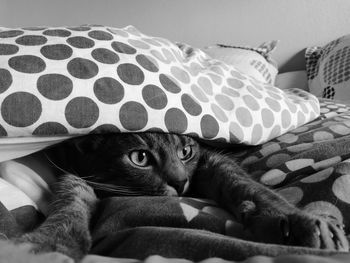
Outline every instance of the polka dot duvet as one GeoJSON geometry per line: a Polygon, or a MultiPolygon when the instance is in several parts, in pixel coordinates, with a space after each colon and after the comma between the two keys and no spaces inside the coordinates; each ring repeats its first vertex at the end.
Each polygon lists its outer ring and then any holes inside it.
{"type": "Polygon", "coordinates": [[[333,100],[320,98],[321,115],[311,122],[271,140],[264,144],[253,147],[249,147],[236,154],[246,171],[263,184],[275,189],[291,203],[302,209],[324,217],[337,220],[345,225],[345,233],[350,237],[350,152],[350,108],[349,104],[338,103],[333,100]]]}
{"type": "Polygon", "coordinates": [[[162,38],[145,35],[131,26],[121,29],[98,26],[80,26],[78,27],[36,28],[19,28],[13,29],[0,27],[0,102],[1,106],[0,127],[0,135],[9,137],[43,135],[83,134],[93,132],[131,132],[154,131],[188,134],[205,139],[253,145],[265,142],[314,119],[319,115],[319,106],[317,98],[304,91],[296,89],[281,90],[269,84],[263,83],[241,72],[233,66],[212,58],[200,50],[183,44],[176,44],[162,38]]]}

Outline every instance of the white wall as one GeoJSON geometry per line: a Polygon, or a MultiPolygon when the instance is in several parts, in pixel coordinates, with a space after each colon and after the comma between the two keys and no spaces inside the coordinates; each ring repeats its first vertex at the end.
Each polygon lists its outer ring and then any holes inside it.
{"type": "Polygon", "coordinates": [[[279,63],[282,67],[282,71],[303,67],[301,50],[307,46],[324,43],[337,37],[350,32],[350,0],[344,0],[0,0],[0,25],[9,27],[43,25],[77,25],[89,23],[100,24],[121,27],[131,24],[135,26],[145,33],[161,36],[177,41],[181,41],[200,47],[214,43],[243,44],[255,45],[263,41],[273,39],[281,40],[279,48],[275,54],[279,63]],[[293,56],[298,52],[298,56],[293,56]]]}

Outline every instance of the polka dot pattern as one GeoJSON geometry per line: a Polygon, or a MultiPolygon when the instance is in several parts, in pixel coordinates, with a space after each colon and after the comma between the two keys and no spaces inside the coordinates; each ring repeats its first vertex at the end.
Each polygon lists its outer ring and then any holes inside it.
{"type": "Polygon", "coordinates": [[[68,134],[68,131],[66,127],[59,123],[55,122],[46,122],[41,124],[33,131],[33,135],[44,136],[48,136],[58,134],[68,134]]]}
{"type": "Polygon", "coordinates": [[[137,102],[133,101],[129,101],[122,105],[120,109],[119,116],[120,121],[123,127],[124,128],[130,131],[135,131],[143,129],[146,125],[148,121],[148,117],[147,112],[144,106],[141,104],[137,102]]]}
{"type": "Polygon", "coordinates": [[[43,45],[44,44],[47,42],[47,38],[43,36],[31,35],[24,35],[26,36],[22,36],[18,38],[17,38],[15,42],[20,45],[29,46],[43,45]]]}
{"type": "Polygon", "coordinates": [[[350,186],[350,176],[349,174],[345,174],[335,180],[333,184],[332,189],[336,197],[340,199],[342,201],[348,203],[350,203],[350,197],[348,193],[348,190],[350,186]]]}
{"type": "Polygon", "coordinates": [[[85,97],[77,97],[69,101],[65,109],[65,116],[67,121],[72,127],[77,128],[85,128],[90,127],[95,124],[99,116],[99,109],[97,105],[94,101],[89,98],[85,97]]]}
{"type": "Polygon", "coordinates": [[[26,127],[31,125],[39,119],[42,112],[42,108],[40,100],[35,96],[27,92],[17,92],[13,93],[5,98],[1,105],[1,111],[2,117],[6,123],[12,126],[17,127],[26,127]]]}
{"type": "Polygon", "coordinates": [[[120,64],[117,69],[117,72],[120,79],[124,82],[131,85],[139,85],[143,83],[144,79],[144,74],[142,70],[137,66],[133,64],[127,63],[123,64],[120,64]]]}
{"type": "Polygon", "coordinates": [[[273,82],[272,77],[269,71],[268,67],[266,67],[266,64],[260,61],[256,60],[252,60],[251,63],[252,66],[257,69],[266,80],[268,83],[272,83],[273,82]]]}
{"type": "Polygon", "coordinates": [[[211,104],[211,108],[213,113],[216,118],[217,119],[222,122],[227,122],[228,120],[228,118],[225,113],[219,106],[215,104],[211,104]]]}
{"type": "Polygon", "coordinates": [[[246,171],[251,174],[262,183],[275,189],[290,202],[307,211],[330,218],[344,224],[346,233],[350,233],[350,200],[349,196],[350,178],[350,154],[348,150],[350,146],[348,138],[350,131],[349,116],[350,112],[347,105],[324,99],[320,99],[321,111],[326,113],[313,121],[261,145],[251,148],[245,148],[240,152],[236,153],[246,171]]]}
{"type": "MultiPolygon", "coordinates": [[[[219,44],[214,46],[210,46],[202,49],[213,58],[223,61],[228,65],[232,65],[241,72],[245,74],[253,77],[257,80],[265,83],[274,84],[276,76],[278,72],[276,65],[273,60],[271,60],[272,55],[277,45],[277,41],[273,40],[271,41],[265,42],[257,47],[241,46],[236,46],[219,44]]],[[[220,70],[217,71],[219,74],[220,70]]]]}
{"type": "Polygon", "coordinates": [[[227,111],[229,111],[233,109],[234,108],[234,104],[230,98],[224,95],[220,94],[219,94],[215,96],[215,99],[218,104],[223,109],[227,111]]]}
{"type": "Polygon", "coordinates": [[[98,73],[98,66],[93,61],[83,58],[75,58],[68,62],[67,67],[68,72],[74,77],[81,79],[89,79],[97,75],[98,73]]]}
{"type": "Polygon", "coordinates": [[[95,81],[94,86],[94,91],[95,95],[99,100],[100,101],[107,104],[115,104],[119,102],[123,99],[124,95],[124,89],[122,85],[116,80],[113,78],[108,77],[104,77],[95,81]]]}
{"type": "Polygon", "coordinates": [[[201,121],[200,125],[203,136],[206,139],[210,139],[216,137],[218,133],[219,129],[219,125],[215,118],[213,116],[209,115],[204,115],[201,120],[201,121]]]}
{"type": "Polygon", "coordinates": [[[160,82],[163,87],[168,91],[172,93],[178,93],[182,90],[181,89],[177,83],[169,77],[167,75],[161,74],[160,73],[159,78],[160,82]]]}
{"type": "Polygon", "coordinates": [[[76,48],[80,48],[85,49],[92,48],[94,45],[94,41],[88,38],[79,36],[75,36],[77,37],[71,37],[67,39],[67,42],[72,46],[76,48]]]}
{"type": "Polygon", "coordinates": [[[115,53],[105,48],[96,48],[98,49],[94,49],[91,54],[93,58],[97,61],[101,63],[108,64],[116,64],[119,60],[119,56],[115,53]]]}
{"type": "Polygon", "coordinates": [[[136,49],[127,44],[120,42],[114,42],[110,45],[112,45],[112,47],[116,52],[121,53],[128,54],[132,54],[136,53],[136,49]]]}
{"type": "Polygon", "coordinates": [[[69,96],[73,89],[73,83],[71,79],[63,75],[59,74],[44,74],[46,75],[42,75],[38,78],[37,85],[38,91],[45,97],[48,99],[53,100],[61,100],[69,96]]]}
{"type": "Polygon", "coordinates": [[[285,188],[277,192],[280,194],[289,202],[292,204],[296,205],[302,200],[303,196],[303,192],[300,188],[296,187],[287,187],[289,188],[285,188]]]}
{"type": "Polygon", "coordinates": [[[101,125],[92,130],[91,134],[92,133],[97,134],[108,133],[112,132],[115,133],[119,133],[120,131],[120,129],[114,125],[110,124],[105,124],[101,125]]]}
{"type": "Polygon", "coordinates": [[[195,99],[194,99],[188,94],[183,94],[181,98],[182,105],[187,112],[191,115],[196,116],[200,115],[202,111],[202,108],[199,103],[197,103],[195,99]]]}
{"type": "Polygon", "coordinates": [[[348,86],[350,79],[350,68],[349,64],[350,58],[350,35],[346,35],[330,42],[322,47],[308,47],[305,54],[306,61],[306,65],[309,88],[312,93],[319,97],[343,101],[348,101],[350,98],[350,94],[348,91],[348,86]]]}
{"type": "Polygon", "coordinates": [[[0,33],[0,38],[10,38],[18,36],[24,34],[24,31],[20,30],[6,30],[6,29],[1,32],[0,33]]]}
{"type": "Polygon", "coordinates": [[[67,37],[71,35],[72,34],[69,30],[61,29],[48,29],[43,32],[43,35],[50,36],[63,37],[67,37]]]}
{"type": "Polygon", "coordinates": [[[137,55],[136,58],[137,62],[145,69],[152,72],[157,72],[159,70],[157,64],[155,60],[151,59],[151,58],[141,54],[142,55],[137,55]]]}
{"type": "Polygon", "coordinates": [[[93,30],[88,33],[88,36],[94,39],[99,40],[106,40],[106,41],[114,39],[113,38],[113,37],[110,33],[100,30],[93,30]]]}
{"type": "MultiPolygon", "coordinates": [[[[22,28],[18,29],[0,28],[0,95],[1,113],[0,124],[6,132],[0,133],[6,136],[81,134],[107,131],[116,132],[149,131],[154,130],[179,133],[194,134],[198,137],[214,141],[250,144],[260,144],[311,120],[319,115],[319,107],[317,99],[304,91],[281,91],[266,82],[261,82],[227,64],[212,59],[199,49],[183,44],[175,44],[165,39],[145,35],[133,27],[117,28],[90,25],[73,27],[22,28]],[[13,127],[27,127],[21,131],[13,127]]],[[[270,78],[262,65],[257,60],[251,66],[266,78],[270,78]]],[[[336,128],[339,133],[347,132],[346,129],[336,128]]]]}
{"type": "Polygon", "coordinates": [[[174,131],[178,133],[184,133],[186,130],[188,126],[188,122],[186,116],[183,111],[177,108],[172,108],[168,110],[167,111],[165,115],[165,126],[167,127],[168,131],[174,131]]]}
{"type": "Polygon", "coordinates": [[[15,45],[7,44],[0,44],[0,55],[11,55],[15,54],[19,51],[19,47],[15,45]]]}
{"type": "Polygon", "coordinates": [[[2,93],[8,89],[11,85],[13,80],[12,77],[11,73],[6,69],[4,69],[0,68],[0,93],[2,93]]]}
{"type": "Polygon", "coordinates": [[[61,44],[57,44],[55,45],[48,45],[41,48],[41,54],[45,57],[49,59],[56,60],[63,60],[68,58],[72,56],[73,50],[67,45],[61,44]]]}
{"type": "Polygon", "coordinates": [[[153,85],[148,85],[144,87],[142,91],[142,95],[144,100],[148,106],[154,109],[162,109],[167,106],[168,101],[167,97],[165,93],[162,89],[157,86],[153,85]]]}
{"type": "Polygon", "coordinates": [[[20,56],[16,56],[9,59],[8,63],[11,68],[19,72],[26,73],[39,73],[45,70],[46,66],[45,62],[39,57],[31,55],[22,55],[20,56]]]}

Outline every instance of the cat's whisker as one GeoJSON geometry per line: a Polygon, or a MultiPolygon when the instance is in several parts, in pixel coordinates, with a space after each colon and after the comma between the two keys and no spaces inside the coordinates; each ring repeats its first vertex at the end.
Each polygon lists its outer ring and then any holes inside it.
{"type": "MultiPolygon", "coordinates": [[[[124,185],[110,184],[106,183],[102,183],[94,181],[86,180],[90,183],[93,184],[99,184],[104,186],[108,186],[113,188],[124,189],[131,189],[139,191],[142,190],[146,189],[146,187],[144,186],[138,186],[132,185],[134,186],[128,185],[130,186],[124,185]]],[[[96,176],[91,175],[91,178],[98,178],[100,177],[96,176]]],[[[89,176],[85,176],[87,177],[80,177],[87,180],[89,176]]]]}
{"type": "Polygon", "coordinates": [[[87,176],[81,176],[79,177],[85,180],[89,179],[93,179],[98,178],[94,175],[91,175],[87,176]]]}
{"type": "Polygon", "coordinates": [[[79,176],[78,172],[76,172],[73,168],[72,172],[70,172],[57,165],[47,154],[47,153],[44,152],[44,155],[49,162],[56,168],[60,171],[64,173],[65,174],[72,174],[78,176],[79,176]]]}
{"type": "Polygon", "coordinates": [[[104,189],[114,191],[119,191],[132,192],[136,192],[129,188],[125,187],[119,187],[115,185],[104,184],[102,183],[92,182],[88,181],[88,185],[89,184],[94,187],[100,189],[104,189]]]}
{"type": "Polygon", "coordinates": [[[122,186],[95,182],[91,181],[87,181],[91,186],[97,190],[100,190],[113,193],[116,194],[116,193],[122,195],[136,195],[134,196],[141,195],[159,195],[159,191],[157,191],[149,189],[145,189],[145,187],[122,186]]]}
{"type": "Polygon", "coordinates": [[[49,162],[56,168],[66,174],[70,174],[71,173],[67,171],[56,164],[47,154],[47,153],[44,152],[44,155],[49,162]]]}

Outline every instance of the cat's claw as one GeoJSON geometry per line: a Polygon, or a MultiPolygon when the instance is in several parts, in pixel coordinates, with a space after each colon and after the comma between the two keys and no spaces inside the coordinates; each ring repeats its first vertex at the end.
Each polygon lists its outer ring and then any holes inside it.
{"type": "MultiPolygon", "coordinates": [[[[349,251],[349,244],[344,231],[342,224],[333,220],[327,220],[327,218],[319,217],[297,210],[293,213],[287,215],[277,211],[260,214],[259,212],[255,213],[248,209],[248,210],[243,209],[242,211],[249,212],[242,215],[244,219],[243,223],[248,231],[250,231],[250,235],[254,241],[281,244],[295,246],[301,246],[322,249],[327,249],[339,251],[349,251]]],[[[244,205],[243,207],[248,207],[244,205]]]]}
{"type": "Polygon", "coordinates": [[[282,234],[285,239],[289,238],[290,234],[290,229],[289,222],[283,218],[283,219],[280,220],[280,228],[282,232],[282,234]]]}
{"type": "Polygon", "coordinates": [[[333,222],[317,216],[306,214],[302,212],[299,212],[288,216],[289,226],[291,230],[290,236],[286,240],[286,244],[290,245],[311,247],[315,248],[324,249],[328,249],[340,251],[349,251],[349,244],[344,232],[343,228],[338,227],[339,223],[336,224],[333,222]]]}

